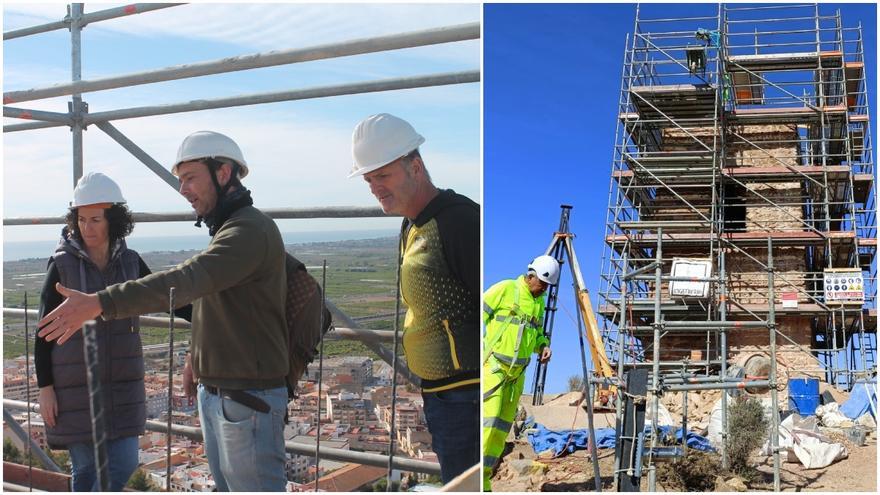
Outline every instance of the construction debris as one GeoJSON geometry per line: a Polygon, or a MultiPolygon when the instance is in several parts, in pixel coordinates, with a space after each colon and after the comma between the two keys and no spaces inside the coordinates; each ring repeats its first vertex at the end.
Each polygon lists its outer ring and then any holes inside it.
{"type": "Polygon", "coordinates": [[[817,417],[819,418],[823,426],[834,428],[846,428],[854,426],[854,422],[839,412],[840,406],[839,404],[835,402],[818,407],[815,412],[817,417]]]}

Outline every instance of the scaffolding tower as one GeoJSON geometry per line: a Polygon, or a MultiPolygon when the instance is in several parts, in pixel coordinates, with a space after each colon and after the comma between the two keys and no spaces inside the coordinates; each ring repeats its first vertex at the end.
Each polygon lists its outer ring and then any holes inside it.
{"type": "MultiPolygon", "coordinates": [[[[599,305],[604,345],[619,374],[637,368],[649,368],[647,397],[652,400],[655,430],[658,397],[665,391],[732,388],[731,383],[747,384],[750,391],[769,390],[775,411],[784,399],[788,376],[811,376],[845,389],[876,374],[876,220],[873,155],[861,24],[844,28],[840,11],[827,12],[817,4],[743,6],[718,4],[695,6],[692,17],[667,18],[659,5],[637,5],[633,33],[626,43],[606,222],[599,305]]],[[[648,473],[651,491],[658,452],[653,437],[644,443],[645,460],[618,457],[615,477],[637,464],[648,473]]],[[[722,459],[726,468],[727,395],[722,393],[722,459]]],[[[778,451],[774,448],[774,489],[779,489],[778,451]]],[[[778,415],[773,415],[772,447],[778,445],[778,415]]],[[[620,392],[617,410],[620,420],[625,396],[620,392]]]]}

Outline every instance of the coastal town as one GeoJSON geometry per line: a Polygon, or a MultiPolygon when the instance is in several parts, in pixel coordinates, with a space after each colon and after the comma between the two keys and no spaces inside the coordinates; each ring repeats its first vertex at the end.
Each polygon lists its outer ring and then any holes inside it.
{"type": "MultiPolygon", "coordinates": [[[[325,376],[318,396],[319,362],[312,363],[300,384],[299,394],[288,406],[289,421],[283,431],[284,440],[313,446],[320,435],[321,445],[338,449],[387,454],[391,432],[391,367],[385,363],[365,356],[343,356],[324,359],[322,369],[325,376]]],[[[311,491],[317,475],[321,489],[351,491],[373,483],[387,475],[383,468],[323,460],[317,466],[315,457],[287,454],[286,471],[289,491],[311,491]]],[[[420,393],[408,387],[399,387],[395,403],[396,417],[394,434],[396,452],[409,458],[436,462],[436,456],[431,450],[431,438],[425,423],[420,393]]],[[[171,436],[171,488],[175,491],[214,491],[214,484],[201,443],[177,436],[171,436]]],[[[147,418],[165,423],[168,417],[168,360],[146,357],[147,418]]],[[[168,436],[164,432],[148,431],[140,440],[140,466],[150,483],[157,488],[166,486],[166,460],[168,436]]],[[[4,360],[4,399],[27,401],[25,356],[4,360]]],[[[200,427],[197,409],[185,396],[177,374],[171,388],[172,424],[200,427]]],[[[31,413],[30,424],[32,437],[41,448],[47,448],[43,421],[39,414],[31,413]]],[[[30,401],[36,404],[38,395],[35,373],[31,368],[30,401]]],[[[4,437],[20,450],[25,447],[4,425],[4,437]]],[[[428,481],[428,476],[407,473],[409,485],[428,481]]],[[[26,430],[27,416],[23,410],[13,414],[14,420],[26,430]]],[[[183,347],[176,354],[178,365],[183,366],[183,347]]]]}

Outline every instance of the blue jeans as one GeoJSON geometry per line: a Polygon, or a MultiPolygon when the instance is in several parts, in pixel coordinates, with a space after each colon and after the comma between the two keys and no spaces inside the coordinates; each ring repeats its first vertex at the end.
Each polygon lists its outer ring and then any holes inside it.
{"type": "MultiPolygon", "coordinates": [[[[110,491],[121,491],[140,462],[138,456],[139,448],[137,436],[128,436],[107,441],[108,470],[110,479],[109,485],[110,491]]],[[[94,443],[76,443],[68,446],[72,468],[72,486],[74,492],[93,491],[100,491],[95,463],[94,443]]]]}
{"type": "Polygon", "coordinates": [[[269,413],[261,413],[237,402],[209,393],[201,384],[198,389],[198,406],[204,440],[205,451],[218,491],[285,491],[286,486],[284,441],[283,436],[283,420],[288,402],[286,387],[261,390],[245,390],[250,394],[263,400],[271,407],[269,413]]]}
{"type": "Polygon", "coordinates": [[[434,392],[422,392],[424,411],[432,441],[432,449],[437,454],[441,469],[441,478],[444,485],[466,470],[479,463],[480,443],[480,418],[479,399],[480,395],[478,385],[465,388],[434,392]]]}

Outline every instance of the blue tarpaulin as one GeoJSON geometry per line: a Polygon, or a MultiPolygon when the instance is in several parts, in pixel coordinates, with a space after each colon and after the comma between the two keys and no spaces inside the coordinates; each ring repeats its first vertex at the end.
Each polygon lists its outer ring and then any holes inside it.
{"type": "Polygon", "coordinates": [[[856,419],[869,411],[873,415],[875,414],[877,401],[876,392],[876,386],[875,382],[857,381],[852,390],[849,399],[843,404],[839,408],[840,413],[851,419],[856,419]]]}
{"type": "MultiPolygon", "coordinates": [[[[587,429],[564,430],[558,431],[549,430],[541,424],[531,423],[527,420],[527,426],[532,426],[528,433],[528,438],[535,452],[540,453],[550,450],[556,458],[564,451],[568,453],[587,448],[589,434],[587,429]]],[[[616,444],[616,437],[614,428],[600,428],[595,430],[597,447],[601,449],[606,448],[614,448],[616,444]]],[[[706,438],[692,432],[687,433],[687,443],[688,447],[703,451],[714,451],[706,438]]],[[[669,426],[658,427],[661,436],[670,437],[673,433],[673,427],[669,426]]],[[[680,443],[683,435],[682,429],[678,427],[675,431],[675,443],[680,443]]],[[[650,426],[646,424],[646,431],[650,431],[650,426]]]]}

